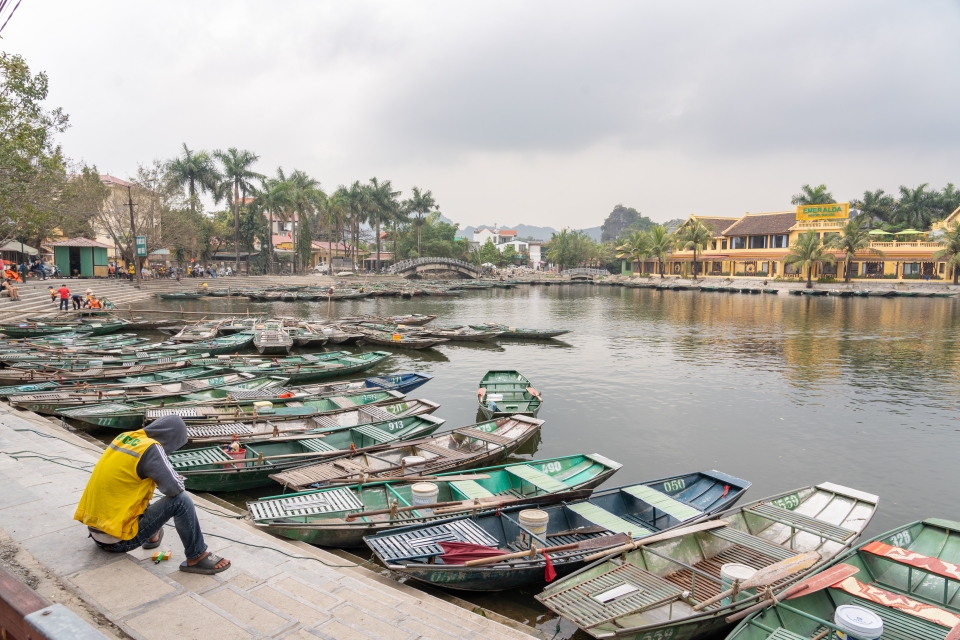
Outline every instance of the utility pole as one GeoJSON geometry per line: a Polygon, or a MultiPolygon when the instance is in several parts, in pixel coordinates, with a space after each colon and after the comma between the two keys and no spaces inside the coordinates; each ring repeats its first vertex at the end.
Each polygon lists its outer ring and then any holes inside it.
{"type": "Polygon", "coordinates": [[[137,255],[136,242],[137,237],[136,233],[134,213],[131,187],[128,185],[128,203],[130,215],[131,235],[132,240],[131,247],[133,254],[134,264],[137,278],[138,288],[142,288],[141,272],[139,259],[137,255]]]}

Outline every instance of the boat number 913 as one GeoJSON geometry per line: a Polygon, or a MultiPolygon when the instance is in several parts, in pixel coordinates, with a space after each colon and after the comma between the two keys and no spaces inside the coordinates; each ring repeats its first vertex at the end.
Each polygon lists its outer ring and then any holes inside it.
{"type": "Polygon", "coordinates": [[[790,495],[779,498],[772,501],[772,505],[788,510],[795,510],[800,504],[800,500],[798,494],[790,494],[790,495]]]}
{"type": "Polygon", "coordinates": [[[561,471],[561,463],[557,461],[549,462],[542,465],[541,470],[544,473],[555,473],[561,471]]]}
{"type": "Polygon", "coordinates": [[[664,483],[664,490],[669,493],[675,493],[680,491],[685,488],[685,482],[682,478],[668,481],[664,483]]]}
{"type": "Polygon", "coordinates": [[[389,431],[393,431],[402,429],[404,425],[403,421],[397,421],[393,422],[389,422],[387,426],[389,431]]]}
{"type": "Polygon", "coordinates": [[[640,640],[669,640],[674,634],[674,629],[668,628],[669,629],[659,630],[655,632],[645,634],[640,640]]]}

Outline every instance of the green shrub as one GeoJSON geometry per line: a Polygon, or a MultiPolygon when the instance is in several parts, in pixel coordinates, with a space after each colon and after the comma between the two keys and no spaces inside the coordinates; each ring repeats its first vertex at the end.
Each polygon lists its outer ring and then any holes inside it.
{"type": "Polygon", "coordinates": [[[833,283],[837,282],[836,278],[831,275],[825,275],[817,278],[817,282],[824,284],[829,283],[833,283]]]}
{"type": "Polygon", "coordinates": [[[743,272],[737,272],[733,275],[738,276],[745,276],[745,273],[743,272]]]}

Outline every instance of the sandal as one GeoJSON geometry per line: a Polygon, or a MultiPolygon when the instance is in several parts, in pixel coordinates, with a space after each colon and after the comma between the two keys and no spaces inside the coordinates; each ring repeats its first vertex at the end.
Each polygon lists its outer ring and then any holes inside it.
{"type": "Polygon", "coordinates": [[[152,542],[148,541],[142,544],[142,549],[154,549],[158,547],[161,543],[163,539],[164,535],[164,530],[162,527],[158,532],[159,536],[156,541],[152,542]]]}
{"type": "Polygon", "coordinates": [[[212,553],[209,553],[194,565],[190,565],[184,560],[180,565],[179,569],[184,572],[208,575],[212,575],[229,569],[232,565],[229,561],[226,565],[220,568],[216,568],[216,565],[224,559],[212,553]]]}

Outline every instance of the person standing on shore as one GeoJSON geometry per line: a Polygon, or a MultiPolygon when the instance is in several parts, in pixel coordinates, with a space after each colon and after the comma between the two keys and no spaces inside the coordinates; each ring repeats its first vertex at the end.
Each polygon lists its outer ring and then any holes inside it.
{"type": "Polygon", "coordinates": [[[65,282],[58,291],[60,298],[59,311],[70,311],[70,291],[65,282]]]}

